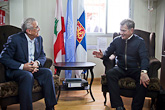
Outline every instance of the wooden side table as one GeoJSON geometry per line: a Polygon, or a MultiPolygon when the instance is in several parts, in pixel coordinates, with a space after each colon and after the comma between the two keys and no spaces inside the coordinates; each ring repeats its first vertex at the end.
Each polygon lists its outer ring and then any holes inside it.
{"type": "MultiPolygon", "coordinates": [[[[83,71],[87,70],[87,74],[88,74],[88,70],[90,70],[91,76],[91,80],[89,85],[89,89],[91,97],[92,97],[93,101],[95,101],[95,100],[93,96],[92,91],[91,89],[94,78],[94,76],[93,69],[96,64],[91,62],[57,62],[59,63],[54,63],[55,70],[56,68],[57,70],[57,75],[60,75],[61,70],[85,70],[83,71]]],[[[57,101],[59,98],[61,90],[65,90],[62,88],[61,89],[62,85],[59,89],[59,94],[58,92],[57,101]]],[[[74,89],[77,90],[79,89],[74,89]]],[[[82,89],[85,90],[87,89],[82,89]]]]}

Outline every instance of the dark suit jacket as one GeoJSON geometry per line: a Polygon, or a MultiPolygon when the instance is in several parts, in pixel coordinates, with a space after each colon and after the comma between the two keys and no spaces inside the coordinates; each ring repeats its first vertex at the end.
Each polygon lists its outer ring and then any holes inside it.
{"type": "MultiPolygon", "coordinates": [[[[23,64],[24,64],[28,62],[28,44],[25,34],[22,32],[15,34],[8,37],[7,44],[6,42],[5,46],[0,55],[0,62],[3,63],[6,67],[6,76],[11,79],[12,79],[13,75],[11,73],[12,70],[19,69],[20,65],[23,64]]],[[[40,37],[35,38],[35,47],[34,60],[38,60],[40,62],[40,66],[43,66],[46,60],[45,54],[43,49],[43,45],[42,43],[43,41],[41,36],[38,36],[40,37]]]]}

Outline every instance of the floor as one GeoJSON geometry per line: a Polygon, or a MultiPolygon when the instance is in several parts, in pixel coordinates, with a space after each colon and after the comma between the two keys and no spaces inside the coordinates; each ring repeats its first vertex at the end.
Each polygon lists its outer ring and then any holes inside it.
{"type": "MultiPolygon", "coordinates": [[[[104,98],[102,94],[101,89],[100,79],[95,79],[93,85],[92,84],[92,89],[93,95],[95,99],[95,101],[94,103],[90,95],[91,94],[87,94],[87,91],[83,90],[79,91],[62,91],[57,105],[55,107],[56,110],[114,110],[116,109],[112,108],[111,107],[109,99],[109,94],[107,94],[107,106],[104,106],[104,98]]],[[[42,99],[38,101],[33,103],[33,106],[34,110],[45,110],[45,108],[44,99],[42,99]]],[[[132,99],[130,98],[122,97],[123,101],[124,101],[124,105],[126,109],[127,110],[131,110],[131,103],[132,99]]],[[[144,105],[143,110],[150,110],[149,107],[150,107],[151,99],[146,97],[144,105]]],[[[19,104],[15,104],[15,105],[8,106],[8,109],[6,110],[19,110],[19,104]]]]}

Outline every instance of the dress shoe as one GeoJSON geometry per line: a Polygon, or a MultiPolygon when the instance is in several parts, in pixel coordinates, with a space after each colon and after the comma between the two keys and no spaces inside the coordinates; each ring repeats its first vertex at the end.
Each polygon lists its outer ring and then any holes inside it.
{"type": "Polygon", "coordinates": [[[125,108],[123,107],[117,107],[116,110],[125,110],[125,108]]]}

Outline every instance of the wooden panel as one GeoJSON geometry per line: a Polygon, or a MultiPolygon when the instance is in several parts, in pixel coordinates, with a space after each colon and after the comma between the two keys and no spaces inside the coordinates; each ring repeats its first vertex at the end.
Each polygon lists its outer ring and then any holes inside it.
{"type": "Polygon", "coordinates": [[[164,18],[164,24],[163,37],[162,51],[162,55],[161,66],[161,72],[160,81],[161,85],[165,91],[165,16],[164,18]]]}
{"type": "Polygon", "coordinates": [[[162,56],[161,68],[161,72],[160,81],[161,85],[165,91],[165,56],[162,56]]]}
{"type": "Polygon", "coordinates": [[[163,38],[162,51],[162,55],[165,55],[165,16],[164,18],[164,27],[163,34],[163,38]]]}

